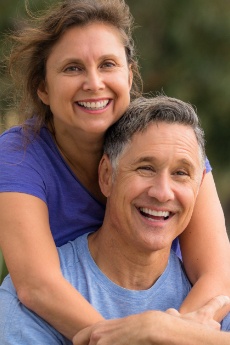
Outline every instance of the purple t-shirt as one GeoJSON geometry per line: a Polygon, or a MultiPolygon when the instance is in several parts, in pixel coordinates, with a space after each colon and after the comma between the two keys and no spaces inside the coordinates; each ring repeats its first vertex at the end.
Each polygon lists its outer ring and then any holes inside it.
{"type": "Polygon", "coordinates": [[[59,152],[48,129],[44,127],[41,129],[40,134],[35,137],[28,143],[24,142],[23,135],[21,127],[15,127],[3,133],[0,137],[0,192],[19,192],[33,195],[43,200],[48,205],[50,226],[56,245],[59,246],[87,232],[96,230],[101,226],[103,219],[105,210],[105,206],[95,199],[78,180],[66,163],[59,152]]]}
{"type": "MultiPolygon", "coordinates": [[[[105,206],[95,199],[79,181],[68,166],[60,154],[48,129],[44,127],[40,131],[39,135],[31,137],[29,142],[25,142],[21,127],[17,126],[3,133],[0,137],[0,192],[19,192],[29,194],[41,199],[48,205],[50,228],[56,245],[60,246],[87,232],[95,231],[101,226],[103,219],[105,210],[105,206]]],[[[173,242],[172,248],[180,256],[178,239],[173,242]]],[[[207,159],[206,164],[207,173],[212,170],[207,159]]]]}

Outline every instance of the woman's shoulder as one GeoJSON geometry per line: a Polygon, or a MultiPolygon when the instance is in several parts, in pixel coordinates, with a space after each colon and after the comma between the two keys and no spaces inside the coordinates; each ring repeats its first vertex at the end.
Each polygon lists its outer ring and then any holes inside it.
{"type": "Polygon", "coordinates": [[[0,136],[0,151],[1,157],[3,154],[3,156],[10,153],[10,152],[17,151],[15,152],[20,151],[20,150],[23,146],[23,139],[22,126],[15,126],[3,132],[0,136]]]}
{"type": "Polygon", "coordinates": [[[16,126],[14,126],[8,129],[7,129],[1,133],[0,138],[1,141],[6,139],[9,136],[17,136],[17,135],[21,136],[22,135],[21,131],[22,133],[22,126],[20,125],[16,126]]]}
{"type": "Polygon", "coordinates": [[[51,135],[46,127],[44,126],[37,132],[30,126],[26,127],[19,125],[10,128],[3,132],[0,136],[0,151],[5,153],[10,152],[15,152],[19,153],[21,151],[23,152],[33,150],[37,148],[43,149],[47,146],[51,148],[52,146],[55,150],[55,145],[52,139],[51,135]]]}
{"type": "Polygon", "coordinates": [[[52,142],[52,138],[45,127],[40,130],[38,134],[29,128],[25,129],[21,126],[15,126],[5,131],[0,137],[0,160],[1,176],[4,175],[5,180],[20,180],[24,179],[26,183],[29,174],[34,178],[40,176],[46,176],[48,167],[52,166],[52,162],[57,160],[57,150],[54,143],[52,142]]]}

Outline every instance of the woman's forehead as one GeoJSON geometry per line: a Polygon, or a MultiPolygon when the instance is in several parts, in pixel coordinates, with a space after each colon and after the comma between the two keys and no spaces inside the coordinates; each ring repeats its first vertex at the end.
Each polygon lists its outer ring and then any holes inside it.
{"type": "Polygon", "coordinates": [[[59,39],[53,46],[50,52],[49,57],[54,54],[58,57],[63,59],[65,56],[69,58],[73,58],[75,57],[82,58],[88,54],[94,54],[103,56],[110,55],[117,55],[121,54],[125,56],[125,50],[121,35],[119,30],[115,27],[109,24],[99,23],[101,22],[97,22],[82,26],[74,26],[65,31],[59,39]]]}

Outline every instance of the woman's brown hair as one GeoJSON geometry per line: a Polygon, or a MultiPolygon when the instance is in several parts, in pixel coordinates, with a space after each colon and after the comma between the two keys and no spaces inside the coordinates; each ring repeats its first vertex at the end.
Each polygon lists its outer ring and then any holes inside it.
{"type": "Polygon", "coordinates": [[[19,96],[19,109],[25,119],[34,118],[33,130],[38,131],[42,125],[52,122],[52,114],[49,107],[41,102],[37,94],[37,90],[40,84],[45,80],[46,70],[46,62],[52,48],[68,28],[75,26],[83,26],[93,22],[101,22],[110,24],[117,28],[120,32],[124,45],[128,64],[131,64],[133,75],[133,84],[131,94],[133,98],[140,95],[142,88],[142,82],[140,74],[132,35],[133,27],[133,19],[128,6],[124,0],[65,0],[46,10],[38,16],[33,16],[28,9],[27,3],[27,12],[30,17],[25,26],[15,34],[11,35],[13,42],[11,53],[9,57],[9,70],[14,82],[16,89],[16,95],[19,96]]]}

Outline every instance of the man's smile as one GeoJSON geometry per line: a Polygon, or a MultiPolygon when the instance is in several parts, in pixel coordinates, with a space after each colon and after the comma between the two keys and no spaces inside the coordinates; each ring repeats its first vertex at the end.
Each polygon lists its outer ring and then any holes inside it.
{"type": "Polygon", "coordinates": [[[157,220],[155,221],[163,220],[167,220],[173,216],[174,214],[174,213],[167,211],[159,211],[151,209],[144,207],[143,207],[138,208],[138,209],[141,215],[150,220],[157,220]]]}

